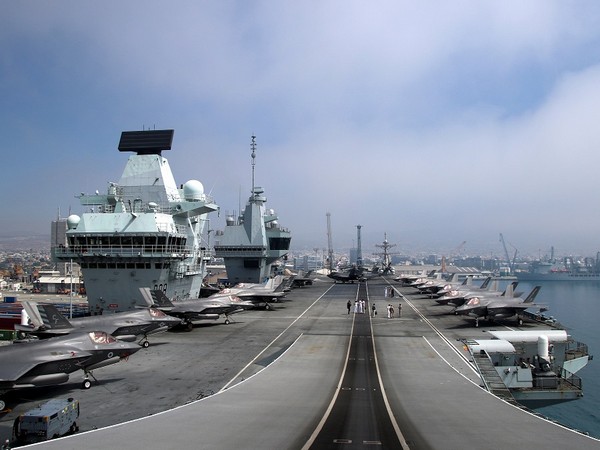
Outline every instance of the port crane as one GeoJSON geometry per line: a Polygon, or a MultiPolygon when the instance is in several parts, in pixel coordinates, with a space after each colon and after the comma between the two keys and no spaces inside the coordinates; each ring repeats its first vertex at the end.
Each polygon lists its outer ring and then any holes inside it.
{"type": "Polygon", "coordinates": [[[506,259],[510,269],[511,273],[514,273],[514,268],[518,251],[512,244],[510,244],[515,250],[515,252],[512,261],[511,261],[509,253],[502,233],[499,234],[500,242],[502,243],[505,254],[506,259]]]}
{"type": "Polygon", "coordinates": [[[328,268],[330,273],[332,272],[333,268],[333,246],[332,242],[331,221],[331,215],[328,211],[326,214],[327,220],[327,226],[328,248],[328,268]]]}
{"type": "Polygon", "coordinates": [[[464,247],[467,243],[466,239],[465,241],[462,241],[461,244],[456,247],[451,253],[451,257],[458,256],[460,256],[460,253],[464,247]]]}

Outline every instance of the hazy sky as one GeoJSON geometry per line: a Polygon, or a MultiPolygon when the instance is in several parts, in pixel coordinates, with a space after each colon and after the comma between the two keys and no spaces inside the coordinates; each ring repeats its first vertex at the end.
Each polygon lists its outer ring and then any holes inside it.
{"type": "Polygon", "coordinates": [[[49,233],[52,218],[81,210],[76,193],[106,191],[107,182],[119,180],[128,155],[116,151],[121,130],[175,128],[173,151],[165,152],[178,184],[198,178],[221,207],[220,217],[213,215],[212,228],[223,228],[226,212],[237,211],[241,192],[242,206],[250,193],[250,135],[257,135],[256,181],[265,189],[269,207],[279,212],[280,223],[293,231],[293,248],[327,247],[326,212],[331,213],[334,248],[351,247],[356,239],[356,224],[362,224],[363,253],[371,252],[386,232],[396,251],[422,250],[446,254],[467,240],[462,253],[502,253],[499,233],[522,254],[544,252],[554,244],[558,253],[596,254],[600,246],[600,3],[596,1],[425,1],[163,1],[3,1],[0,19],[0,128],[3,160],[0,234],[49,233]]]}

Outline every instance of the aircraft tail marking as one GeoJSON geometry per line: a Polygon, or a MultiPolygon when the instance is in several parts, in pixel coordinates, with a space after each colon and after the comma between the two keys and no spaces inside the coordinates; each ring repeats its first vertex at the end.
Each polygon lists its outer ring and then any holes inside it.
{"type": "Polygon", "coordinates": [[[539,292],[541,288],[541,286],[535,286],[530,293],[526,298],[524,301],[524,303],[532,303],[539,292]]]}
{"type": "Polygon", "coordinates": [[[487,277],[484,281],[480,287],[482,290],[487,288],[492,278],[491,277],[487,277]]]}
{"type": "Polygon", "coordinates": [[[173,307],[173,304],[162,290],[152,290],[148,288],[139,288],[140,291],[145,301],[149,307],[153,306],[158,307],[173,307]]]}
{"type": "Polygon", "coordinates": [[[37,307],[44,324],[47,328],[55,330],[58,329],[66,329],[73,328],[72,324],[69,321],[54,305],[50,304],[38,304],[37,307]]]}

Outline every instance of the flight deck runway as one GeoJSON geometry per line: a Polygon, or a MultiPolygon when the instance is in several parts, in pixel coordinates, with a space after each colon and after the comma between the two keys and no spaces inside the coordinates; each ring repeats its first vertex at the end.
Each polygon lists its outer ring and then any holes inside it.
{"type": "Polygon", "coordinates": [[[408,448],[421,449],[496,448],[506,445],[555,447],[600,448],[599,442],[546,421],[502,401],[483,390],[463,354],[457,338],[481,336],[486,326],[475,329],[465,320],[449,314],[430,300],[409,295],[407,289],[399,288],[407,297],[384,298],[385,279],[380,278],[367,282],[368,292],[358,292],[358,284],[336,284],[321,280],[313,286],[292,291],[276,311],[254,311],[237,315],[237,324],[201,326],[190,332],[165,333],[150,340],[155,344],[133,356],[127,363],[100,369],[96,374],[101,383],[88,391],[78,391],[76,383],[29,392],[37,398],[32,402],[15,404],[15,411],[2,419],[3,426],[10,425],[16,414],[41,401],[39,396],[70,396],[80,399],[82,411],[81,428],[87,430],[150,415],[146,418],[42,444],[44,448],[154,448],[158,445],[174,448],[313,448],[408,448]],[[363,295],[376,304],[380,314],[374,319],[367,314],[347,314],[346,302],[363,295]],[[402,318],[387,319],[384,313],[387,302],[402,303],[402,318]],[[213,392],[217,394],[191,402],[213,392]],[[174,406],[175,410],[158,413],[174,406]]]}

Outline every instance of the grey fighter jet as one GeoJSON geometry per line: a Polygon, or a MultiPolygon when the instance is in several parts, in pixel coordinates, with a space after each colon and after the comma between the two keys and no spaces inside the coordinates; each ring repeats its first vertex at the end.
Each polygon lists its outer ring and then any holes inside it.
{"type": "Polygon", "coordinates": [[[469,275],[461,282],[458,281],[458,275],[454,274],[452,278],[446,283],[442,286],[438,288],[436,294],[435,292],[435,297],[439,298],[443,296],[454,289],[468,289],[472,288],[473,284],[473,276],[469,275]]]}
{"type": "Polygon", "coordinates": [[[417,275],[412,275],[402,274],[395,278],[394,277],[394,281],[402,283],[403,285],[407,285],[421,278],[433,277],[437,270],[433,270],[428,273],[424,270],[423,270],[417,275]]]}
{"type": "Polygon", "coordinates": [[[30,321],[30,325],[16,325],[17,329],[42,338],[68,334],[74,331],[85,331],[102,330],[123,341],[137,341],[146,349],[149,345],[148,336],[154,334],[165,331],[172,327],[181,323],[181,319],[167,315],[158,309],[150,307],[124,312],[94,316],[68,319],[62,315],[54,305],[29,301],[21,301],[30,321]]]}
{"type": "Polygon", "coordinates": [[[483,297],[474,297],[470,299],[463,305],[457,308],[455,312],[462,315],[474,316],[476,320],[476,326],[478,326],[479,318],[486,318],[490,319],[505,318],[511,317],[516,315],[518,320],[519,325],[522,325],[522,318],[520,314],[525,310],[533,306],[540,306],[533,303],[534,300],[541,288],[540,286],[535,286],[525,299],[512,296],[512,294],[503,296],[482,298],[483,297]]]}
{"type": "MultiPolygon", "coordinates": [[[[116,363],[140,350],[140,346],[135,343],[120,341],[103,331],[93,331],[89,332],[78,332],[65,336],[19,343],[0,347],[0,395],[12,390],[32,387],[58,385],[67,382],[71,373],[81,370],[86,374],[81,388],[87,389],[91,387],[89,376],[95,379],[92,373],[95,369],[116,363]]],[[[4,401],[0,399],[0,410],[4,409],[5,405],[4,401]]]]}
{"type": "Polygon", "coordinates": [[[193,322],[209,320],[216,320],[223,316],[225,317],[225,324],[229,324],[232,320],[230,316],[232,315],[254,307],[253,303],[249,301],[245,301],[234,295],[226,295],[216,294],[208,298],[171,301],[162,291],[139,288],[148,303],[172,316],[179,318],[185,328],[190,332],[193,328],[193,322]]]}
{"type": "Polygon", "coordinates": [[[465,298],[471,296],[479,295],[485,292],[497,292],[497,280],[492,281],[492,277],[487,277],[479,288],[471,286],[460,286],[450,290],[440,297],[434,300],[439,304],[447,305],[448,304],[456,307],[461,305],[465,302],[465,298]]]}
{"type": "Polygon", "coordinates": [[[343,272],[333,271],[326,276],[333,279],[335,283],[339,282],[346,283],[353,283],[356,281],[360,281],[362,275],[355,269],[351,269],[347,272],[343,272]]]}
{"type": "Polygon", "coordinates": [[[361,267],[357,267],[353,266],[349,270],[344,272],[340,272],[334,271],[327,275],[327,276],[335,281],[335,283],[339,282],[346,283],[348,282],[353,283],[356,281],[360,282],[377,277],[381,276],[382,274],[378,272],[368,272],[365,268],[361,267]]]}
{"type": "Polygon", "coordinates": [[[315,274],[313,274],[313,270],[310,270],[305,273],[301,271],[296,275],[292,277],[291,284],[292,287],[302,287],[312,285],[315,279],[315,274]]]}
{"type": "MultiPolygon", "coordinates": [[[[230,288],[222,289],[217,295],[230,295],[238,297],[245,301],[249,301],[253,303],[254,307],[259,308],[271,309],[271,303],[276,303],[283,299],[289,289],[290,280],[286,280],[284,276],[279,275],[271,278],[265,283],[239,283],[230,288]]],[[[212,296],[208,298],[213,298],[216,296],[212,296]]]]}
{"type": "Polygon", "coordinates": [[[466,285],[467,280],[466,278],[463,282],[459,282],[459,273],[455,273],[450,276],[449,280],[442,277],[438,280],[432,280],[421,285],[415,286],[419,291],[421,293],[428,294],[430,298],[436,297],[440,297],[446,292],[450,290],[455,286],[466,285]]]}

